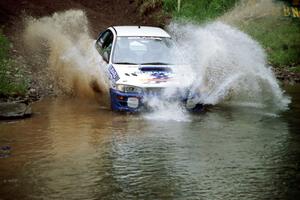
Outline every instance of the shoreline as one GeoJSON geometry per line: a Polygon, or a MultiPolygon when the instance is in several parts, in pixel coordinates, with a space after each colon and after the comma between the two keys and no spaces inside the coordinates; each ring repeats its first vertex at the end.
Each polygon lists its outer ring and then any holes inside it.
{"type": "MultiPolygon", "coordinates": [[[[4,96],[0,97],[0,103],[15,102],[30,102],[30,103],[38,101],[44,98],[51,97],[56,98],[60,96],[63,96],[63,94],[61,95],[56,94],[54,90],[51,92],[42,88],[39,92],[37,88],[40,88],[40,86],[31,85],[28,90],[26,94],[27,95],[14,95],[4,96]]],[[[285,69],[280,69],[272,68],[277,80],[278,80],[280,85],[289,85],[300,84],[300,73],[294,72],[290,72],[285,69]]]]}
{"type": "Polygon", "coordinates": [[[280,68],[272,68],[273,71],[277,79],[278,80],[284,84],[290,84],[288,85],[299,84],[300,82],[300,73],[298,72],[291,72],[284,68],[278,69],[280,68]]]}

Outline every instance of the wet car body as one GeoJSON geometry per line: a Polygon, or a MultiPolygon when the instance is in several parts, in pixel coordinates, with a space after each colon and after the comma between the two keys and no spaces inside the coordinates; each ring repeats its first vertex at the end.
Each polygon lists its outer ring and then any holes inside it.
{"type": "MultiPolygon", "coordinates": [[[[174,68],[179,66],[172,64],[172,59],[170,53],[173,44],[170,35],[162,29],[157,27],[139,26],[115,26],[109,28],[100,34],[95,44],[95,47],[106,63],[104,71],[108,80],[111,105],[111,109],[115,111],[137,112],[147,108],[147,101],[152,98],[164,98],[164,89],[171,87],[176,87],[180,85],[180,80],[175,78],[174,68]]],[[[201,105],[188,100],[189,93],[187,89],[186,92],[180,92],[167,100],[178,100],[184,103],[189,109],[194,111],[203,109],[201,105]]]]}

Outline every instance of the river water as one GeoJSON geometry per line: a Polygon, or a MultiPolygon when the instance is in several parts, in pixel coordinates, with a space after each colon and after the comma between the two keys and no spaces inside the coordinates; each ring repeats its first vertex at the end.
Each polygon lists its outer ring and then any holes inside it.
{"type": "Polygon", "coordinates": [[[34,104],[33,108],[35,113],[32,118],[16,121],[0,123],[0,144],[1,148],[0,167],[0,199],[159,199],[296,199],[300,194],[300,85],[286,88],[287,92],[292,98],[292,103],[289,110],[277,115],[263,112],[259,109],[251,108],[217,106],[200,115],[189,115],[189,120],[183,121],[165,120],[146,117],[142,114],[136,115],[119,114],[100,108],[96,103],[64,98],[43,100],[34,104]]]}

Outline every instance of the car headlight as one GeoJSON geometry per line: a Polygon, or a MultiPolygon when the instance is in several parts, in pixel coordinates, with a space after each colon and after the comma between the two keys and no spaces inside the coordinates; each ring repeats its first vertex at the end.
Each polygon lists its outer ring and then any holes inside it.
{"type": "Polygon", "coordinates": [[[117,84],[116,87],[116,89],[122,92],[129,93],[142,93],[142,88],[134,86],[129,85],[117,84]]]}

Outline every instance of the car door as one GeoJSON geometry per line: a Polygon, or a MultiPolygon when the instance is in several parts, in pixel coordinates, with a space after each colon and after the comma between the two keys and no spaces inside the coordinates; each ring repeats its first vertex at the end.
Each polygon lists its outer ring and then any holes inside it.
{"type": "Polygon", "coordinates": [[[109,61],[111,56],[113,40],[113,34],[111,30],[107,30],[100,34],[100,35],[96,42],[96,48],[99,53],[102,57],[105,62],[109,63],[109,61]]]}

